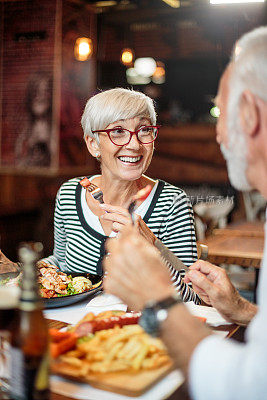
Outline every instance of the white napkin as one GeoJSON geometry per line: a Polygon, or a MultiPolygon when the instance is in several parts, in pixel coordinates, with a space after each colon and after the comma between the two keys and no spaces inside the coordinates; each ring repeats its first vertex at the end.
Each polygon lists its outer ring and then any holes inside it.
{"type": "Polygon", "coordinates": [[[110,294],[102,293],[92,299],[86,306],[86,308],[87,312],[91,311],[97,314],[103,311],[112,310],[119,310],[126,311],[128,306],[124,304],[120,299],[115,296],[114,296],[110,294]]]}
{"type": "MultiPolygon", "coordinates": [[[[51,388],[52,392],[65,396],[70,397],[75,399],[86,400],[90,399],[91,400],[126,400],[133,399],[133,397],[130,397],[94,388],[89,385],[90,384],[76,383],[57,376],[52,375],[50,379],[51,388]]],[[[176,370],[170,373],[164,378],[156,384],[149,390],[142,395],[137,397],[134,397],[134,399],[145,400],[160,400],[164,399],[172,394],[184,381],[183,375],[180,371],[176,370]]]]}
{"type": "Polygon", "coordinates": [[[78,303],[69,306],[50,309],[44,310],[45,318],[49,319],[53,319],[71,324],[75,324],[81,319],[89,312],[93,312],[94,314],[98,314],[103,311],[112,310],[119,310],[126,311],[127,307],[121,300],[114,296],[104,293],[100,293],[88,301],[88,299],[78,303]]]}
{"type": "Polygon", "coordinates": [[[65,322],[70,324],[74,324],[78,323],[79,319],[80,321],[88,311],[86,307],[88,300],[86,301],[80,302],[76,304],[64,307],[55,308],[51,309],[48,309],[44,311],[45,318],[49,319],[53,319],[59,321],[65,322]]]}
{"type": "Polygon", "coordinates": [[[188,303],[184,303],[188,309],[189,312],[193,315],[206,318],[207,320],[207,324],[214,327],[222,325],[227,325],[231,324],[231,323],[225,320],[219,313],[215,308],[211,307],[195,305],[193,302],[186,302],[188,303]]]}

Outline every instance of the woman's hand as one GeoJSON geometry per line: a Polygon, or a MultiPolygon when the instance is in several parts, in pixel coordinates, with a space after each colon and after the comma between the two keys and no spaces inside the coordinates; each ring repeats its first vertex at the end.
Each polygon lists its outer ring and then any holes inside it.
{"type": "MultiPolygon", "coordinates": [[[[120,232],[127,225],[131,225],[132,221],[131,217],[127,209],[117,206],[113,206],[106,204],[101,204],[100,206],[102,210],[107,211],[100,218],[105,221],[112,221],[112,230],[116,232],[120,232]]],[[[149,243],[154,244],[156,237],[139,215],[135,213],[135,225],[140,233],[149,243]]]]}
{"type": "Polygon", "coordinates": [[[124,208],[119,206],[114,206],[107,204],[100,204],[101,209],[107,212],[99,217],[104,221],[108,221],[112,222],[112,230],[116,232],[121,232],[121,231],[123,227],[132,223],[130,215],[127,209],[124,208]]]}

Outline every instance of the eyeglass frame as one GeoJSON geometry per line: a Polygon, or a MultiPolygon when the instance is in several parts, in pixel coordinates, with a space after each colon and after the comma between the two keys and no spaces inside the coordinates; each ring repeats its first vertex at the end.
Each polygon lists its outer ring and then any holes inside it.
{"type": "Polygon", "coordinates": [[[120,127],[116,127],[108,129],[96,130],[92,130],[92,133],[100,133],[102,132],[107,133],[108,136],[110,140],[113,144],[117,146],[122,147],[129,144],[131,141],[134,134],[135,134],[139,143],[144,144],[149,144],[154,142],[158,135],[159,127],[160,129],[161,125],[154,125],[156,126],[150,125],[146,125],[148,126],[142,126],[138,129],[135,131],[131,131],[125,128],[120,127]],[[110,136],[110,131],[112,131],[119,128],[123,130],[125,130],[130,133],[130,138],[128,142],[124,144],[120,145],[114,143],[110,136]],[[143,128],[155,128],[157,129],[155,138],[151,141],[146,143],[141,142],[138,136],[138,132],[143,128]]]}

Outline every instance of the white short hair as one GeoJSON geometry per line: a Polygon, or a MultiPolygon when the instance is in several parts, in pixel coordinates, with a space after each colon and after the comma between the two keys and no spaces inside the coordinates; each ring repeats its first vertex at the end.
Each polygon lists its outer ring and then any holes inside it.
{"type": "Polygon", "coordinates": [[[115,89],[106,90],[95,95],[89,99],[85,107],[82,117],[81,122],[84,133],[84,139],[88,136],[96,137],[98,136],[91,131],[103,129],[110,124],[117,121],[138,117],[144,117],[149,119],[152,125],[156,125],[156,114],[153,102],[153,100],[144,94],[136,91],[122,88],[113,88],[115,89]]]}
{"type": "MultiPolygon", "coordinates": [[[[227,117],[228,145],[231,152],[234,156],[228,160],[229,165],[228,169],[231,182],[238,190],[251,190],[250,184],[247,180],[246,174],[247,162],[247,145],[241,124],[240,115],[240,102],[242,94],[245,90],[249,90],[255,95],[265,101],[267,101],[267,27],[260,27],[242,36],[235,45],[232,56],[230,77],[229,82],[229,91],[227,109],[227,117]]],[[[227,149],[223,151],[227,155],[227,149]]]]}
{"type": "Polygon", "coordinates": [[[232,71],[229,85],[230,93],[229,98],[232,94],[236,97],[240,97],[244,90],[250,90],[255,95],[261,98],[262,100],[267,101],[267,27],[259,27],[244,35],[238,40],[233,50],[232,59],[233,70],[232,71]]]}

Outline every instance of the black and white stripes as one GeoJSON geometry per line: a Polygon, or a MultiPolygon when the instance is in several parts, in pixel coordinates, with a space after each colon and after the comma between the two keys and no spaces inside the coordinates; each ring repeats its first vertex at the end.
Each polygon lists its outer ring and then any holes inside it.
{"type": "MultiPolygon", "coordinates": [[[[69,273],[74,272],[83,273],[102,274],[102,269],[101,265],[104,252],[104,245],[107,237],[92,229],[83,215],[81,203],[81,192],[82,188],[79,182],[82,179],[78,177],[70,180],[62,185],[57,194],[54,221],[54,255],[43,260],[56,265],[62,270],[69,273]]],[[[189,266],[196,260],[197,256],[196,244],[192,209],[187,197],[182,190],[160,180],[156,191],[149,207],[143,219],[156,236],[178,257],[182,260],[185,265],[189,266]]],[[[185,301],[192,300],[198,303],[198,298],[189,286],[182,283],[181,273],[169,266],[174,286],[180,291],[185,301]]]]}

